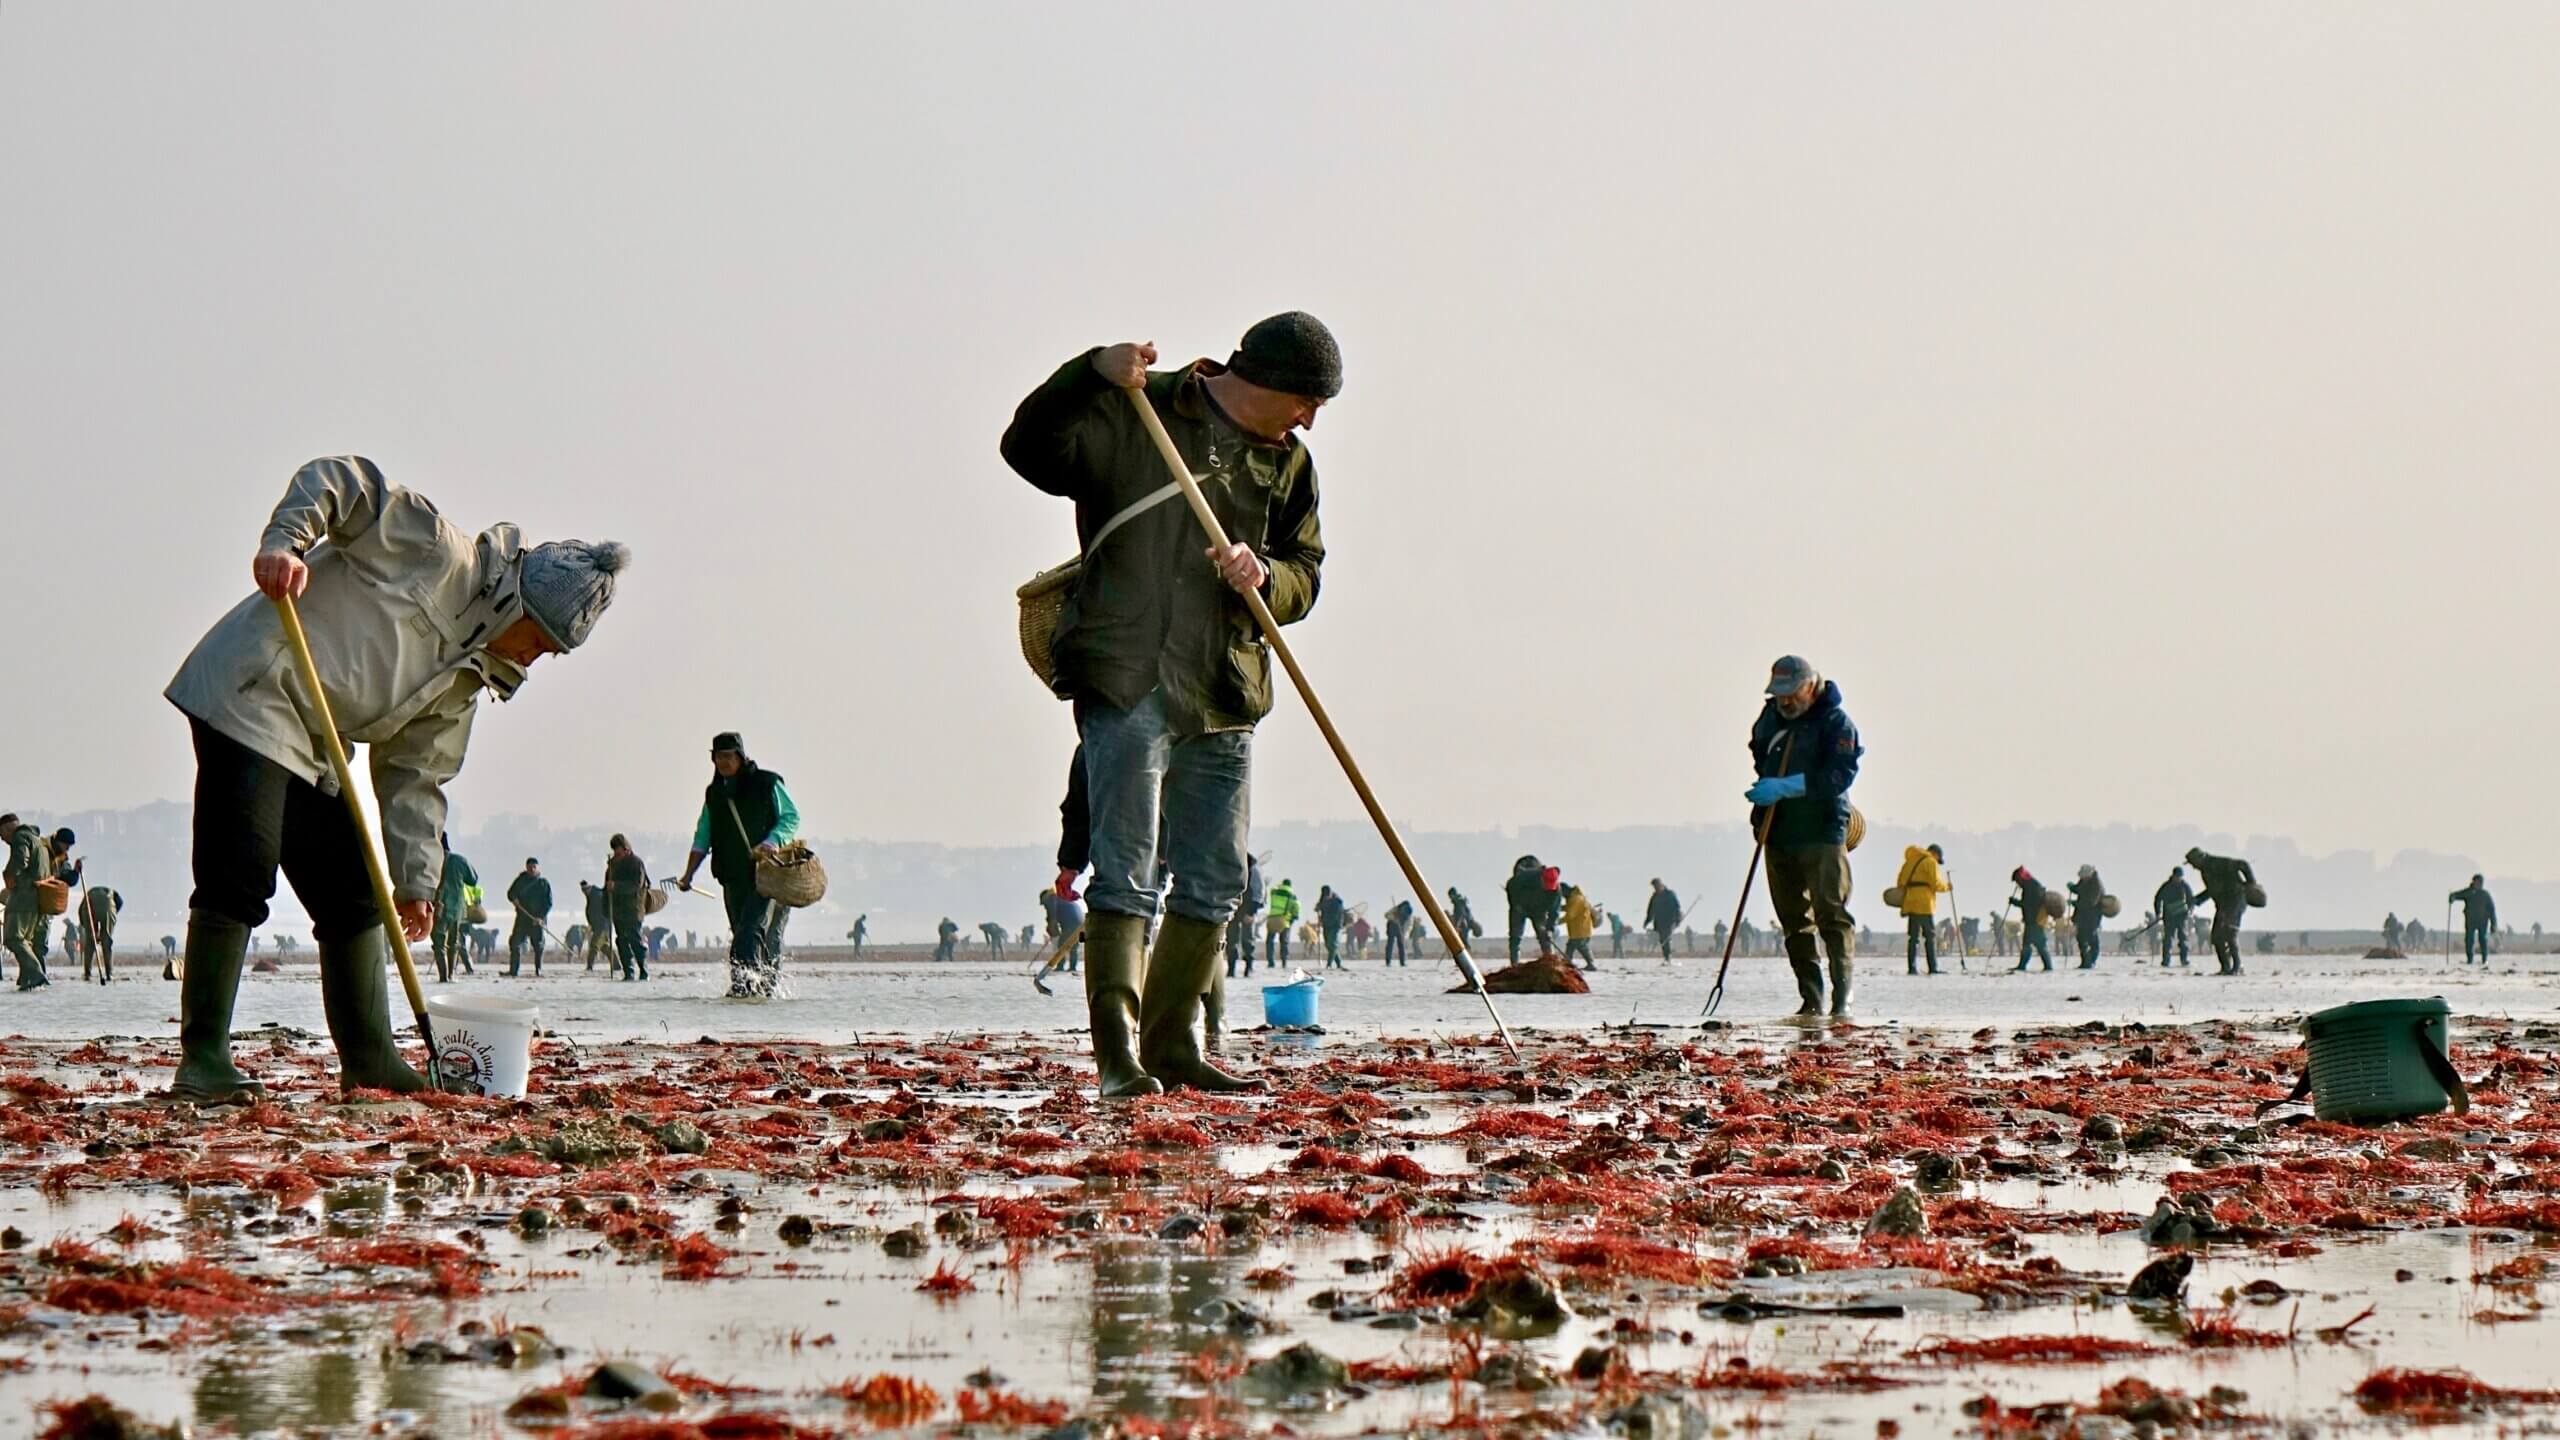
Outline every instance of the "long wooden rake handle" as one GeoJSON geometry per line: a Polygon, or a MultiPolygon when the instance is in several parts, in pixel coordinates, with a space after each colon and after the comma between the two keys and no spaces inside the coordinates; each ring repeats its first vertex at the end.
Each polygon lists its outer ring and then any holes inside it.
{"type": "MultiPolygon", "coordinates": [[[[1729,928],[1719,971],[1701,1014],[1712,1015],[1720,1006],[1725,990],[1726,978],[1739,930],[1774,821],[1776,806],[1775,802],[1765,807],[1755,835],[1755,844],[1732,924],[1729,928]]],[[[1790,764],[1794,735],[1790,733],[1782,747],[1780,776],[1786,775],[1790,764]]]]}
{"type": "Polygon", "coordinates": [[[432,1031],[432,1025],[380,847],[376,845],[356,792],[350,765],[294,601],[287,595],[273,599],[303,684],[311,697],[315,718],[364,855],[374,895],[407,999],[412,1007],[427,1054],[427,1075],[432,1088],[444,1089],[438,1050],[432,1031]]]}
{"type": "MultiPolygon", "coordinates": [[[[1464,938],[1453,925],[1329,716],[1317,692],[1296,659],[1268,605],[1258,592],[1243,592],[1243,598],[1397,864],[1474,993],[1482,1000],[1513,1063],[1522,1063],[1519,1052],[1466,947],[1464,938]]],[[[1131,387],[1125,392],[1212,544],[1224,549],[1231,542],[1142,387],[1131,387]]]]}

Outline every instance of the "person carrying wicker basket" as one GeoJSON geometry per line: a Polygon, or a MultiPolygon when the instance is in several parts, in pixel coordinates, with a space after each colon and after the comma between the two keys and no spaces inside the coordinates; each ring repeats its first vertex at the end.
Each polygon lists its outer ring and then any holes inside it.
{"type": "Polygon", "coordinates": [[[1297,435],[1342,388],[1340,350],[1315,317],[1293,311],[1255,323],[1225,366],[1204,359],[1170,372],[1149,373],[1156,349],[1140,342],[1098,347],[1071,358],[1020,404],[1000,443],[1006,463],[1039,491],[1074,501],[1083,562],[1051,628],[1049,679],[1054,694],[1073,702],[1087,770],[1094,877],[1088,893],[1086,989],[1101,1096],[1155,1094],[1169,1085],[1226,1091],[1254,1085],[1206,1060],[1198,1027],[1224,934],[1245,888],[1252,730],[1272,706],[1271,656],[1241,595],[1258,591],[1281,625],[1303,619],[1316,601],[1323,557],[1315,472],[1297,435]],[[1126,391],[1142,389],[1233,544],[1210,548],[1126,391]],[[1170,860],[1171,892],[1161,899],[1153,886],[1160,859],[1170,860]],[[1166,913],[1151,956],[1143,935],[1160,907],[1166,913]]]}
{"type": "Polygon", "coordinates": [[[782,938],[789,911],[783,904],[760,893],[755,879],[758,858],[773,859],[799,836],[800,816],[779,774],[762,768],[747,755],[739,732],[720,732],[711,743],[712,775],[684,871],[676,883],[680,889],[691,890],[693,877],[707,857],[720,884],[732,932],[730,997],[747,998],[771,997],[779,978],[782,938]]]}

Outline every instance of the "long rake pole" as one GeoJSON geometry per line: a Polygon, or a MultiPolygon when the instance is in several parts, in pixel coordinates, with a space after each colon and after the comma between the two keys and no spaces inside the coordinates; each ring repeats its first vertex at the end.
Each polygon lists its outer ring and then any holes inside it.
{"type": "Polygon", "coordinates": [[[427,1076],[432,1089],[444,1089],[440,1061],[427,1008],[380,847],[375,842],[355,790],[351,768],[294,601],[287,595],[273,598],[300,676],[311,698],[318,730],[322,733],[340,792],[348,808],[356,835],[363,850],[369,876],[388,941],[426,1049],[427,1076]]]}
{"type": "Polygon", "coordinates": [[[1962,927],[1963,919],[1951,874],[1942,870],[1942,875],[1947,881],[1952,926],[1959,951],[1960,972],[1969,973],[1969,950],[1962,927]]]}
{"type": "MultiPolygon", "coordinates": [[[[1732,924],[1729,928],[1719,971],[1701,1014],[1712,1015],[1721,1004],[1735,944],[1774,821],[1776,804],[1764,807],[1760,824],[1756,830],[1754,847],[1732,924]]],[[[1794,735],[1791,731],[1782,747],[1780,775],[1786,775],[1790,765],[1794,735]]]]}
{"type": "MultiPolygon", "coordinates": [[[[1471,989],[1484,1003],[1501,1040],[1515,1064],[1522,1063],[1519,1052],[1463,941],[1366,779],[1282,633],[1281,627],[1258,592],[1244,592],[1242,596],[1267,642],[1271,646],[1405,878],[1413,889],[1471,989]]],[[[1130,401],[1211,542],[1222,550],[1231,542],[1142,387],[1126,390],[1130,401]]]]}

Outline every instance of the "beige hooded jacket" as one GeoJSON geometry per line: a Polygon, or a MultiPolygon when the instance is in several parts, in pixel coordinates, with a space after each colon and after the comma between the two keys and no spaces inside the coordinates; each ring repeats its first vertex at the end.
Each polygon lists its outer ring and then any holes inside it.
{"type": "MultiPolygon", "coordinates": [[[[523,679],[523,671],[482,649],[522,613],[518,588],[523,543],[516,527],[502,523],[474,537],[445,520],[425,497],[388,483],[369,459],[344,456],[313,460],[295,474],[263,534],[260,549],[287,548],[307,559],[311,581],[298,606],[334,716],[348,740],[365,744],[397,899],[432,900],[437,893],[447,804],[443,788],[461,770],[480,691],[489,687],[503,701],[523,679]]],[[[272,603],[253,592],[206,632],[164,693],[172,704],[222,734],[333,794],[336,786],[272,603]]]]}

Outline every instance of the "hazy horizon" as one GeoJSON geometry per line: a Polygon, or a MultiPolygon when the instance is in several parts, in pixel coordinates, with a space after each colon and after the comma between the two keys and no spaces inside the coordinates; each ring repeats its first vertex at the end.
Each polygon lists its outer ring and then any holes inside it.
{"type": "MultiPolygon", "coordinates": [[[[1341,336],[1349,384],[1313,432],[1330,554],[1322,603],[1293,639],[1391,811],[1414,829],[1731,823],[1747,776],[1742,744],[1770,658],[1798,651],[1838,679],[1870,749],[1857,797],[1872,817],[1975,833],[2055,818],[2300,838],[2306,848],[2478,855],[2493,873],[2560,877],[2530,766],[2461,763],[2560,721],[2560,678],[2513,635],[2546,593],[2560,368],[2558,7],[2534,6],[1307,5],[1289,13],[1087,7],[122,5],[0,4],[1,470],[27,651],[0,726],[10,808],[55,815],[187,796],[187,731],[158,693],[197,636],[242,593],[260,526],[293,469],[315,454],[362,452],[465,525],[630,541],[637,561],[592,643],[482,715],[454,800],[457,830],[511,813],[689,825],[714,730],[734,728],[791,784],[813,833],[1048,846],[1072,727],[1016,656],[1012,587],[1074,549],[1069,514],[1004,470],[995,440],[1020,395],[1088,344],[1148,338],[1173,362],[1225,352],[1261,314],[1303,306],[1341,336]]],[[[1259,741],[1256,821],[1354,819],[1358,808],[1292,695],[1259,741]]]]}

